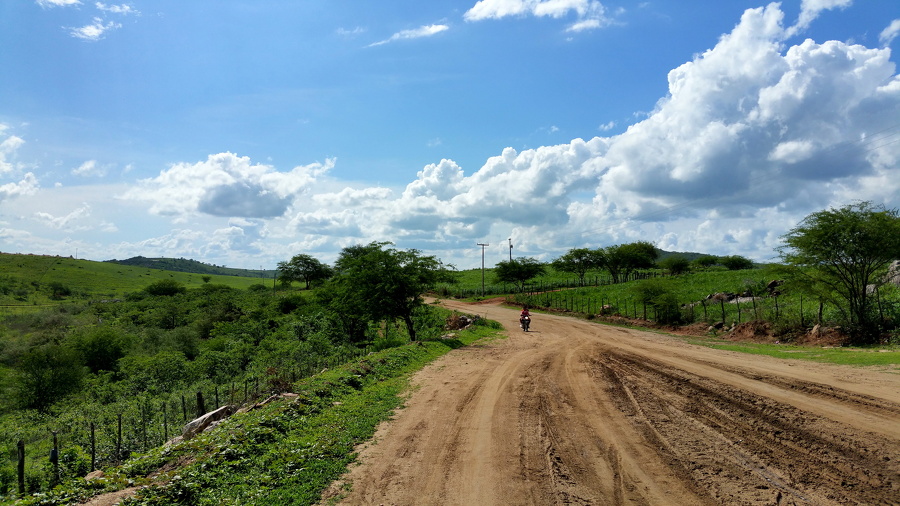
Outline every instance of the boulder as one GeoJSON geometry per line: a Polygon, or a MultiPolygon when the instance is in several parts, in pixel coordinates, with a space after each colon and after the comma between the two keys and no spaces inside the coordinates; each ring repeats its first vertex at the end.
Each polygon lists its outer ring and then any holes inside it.
{"type": "Polygon", "coordinates": [[[193,420],[184,426],[181,436],[183,440],[187,440],[208,429],[214,423],[230,416],[233,412],[234,407],[226,405],[219,408],[193,420]]]}

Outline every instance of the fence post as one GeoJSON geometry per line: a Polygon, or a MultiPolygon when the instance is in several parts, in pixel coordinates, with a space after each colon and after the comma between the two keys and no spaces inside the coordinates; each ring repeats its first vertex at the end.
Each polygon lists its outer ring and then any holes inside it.
{"type": "Polygon", "coordinates": [[[91,455],[91,471],[96,470],[96,447],[95,430],[95,426],[94,422],[90,422],[90,433],[91,455]]]}
{"type": "Polygon", "coordinates": [[[121,461],[122,449],[122,415],[120,412],[117,417],[118,422],[117,427],[116,458],[115,460],[117,464],[121,461]]]}
{"type": "Polygon", "coordinates": [[[53,446],[51,450],[50,457],[50,462],[53,468],[53,478],[51,488],[58,484],[60,480],[59,465],[59,451],[58,444],[57,431],[52,431],[53,446]]]}
{"type": "Polygon", "coordinates": [[[197,416],[198,418],[202,416],[206,413],[204,399],[202,391],[198,390],[196,395],[197,401],[197,416]]]}
{"type": "Polygon", "coordinates": [[[18,485],[18,491],[20,496],[25,496],[25,444],[23,440],[19,440],[17,443],[17,463],[18,485]]]}

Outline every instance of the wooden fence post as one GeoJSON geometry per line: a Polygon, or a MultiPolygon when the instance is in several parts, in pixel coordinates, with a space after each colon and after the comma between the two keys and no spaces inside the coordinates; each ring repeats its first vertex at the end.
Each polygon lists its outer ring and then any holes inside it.
{"type": "Polygon", "coordinates": [[[206,413],[204,399],[202,391],[198,390],[196,395],[197,401],[197,416],[198,418],[202,416],[206,413]]]}
{"type": "Polygon", "coordinates": [[[17,443],[17,463],[18,485],[18,491],[20,496],[25,496],[25,444],[23,440],[19,440],[17,443]]]}
{"type": "Polygon", "coordinates": [[[53,470],[53,479],[51,485],[51,489],[58,484],[60,480],[59,465],[59,451],[58,444],[57,431],[51,431],[52,435],[53,445],[50,454],[50,462],[52,466],[53,470]]]}
{"type": "Polygon", "coordinates": [[[117,429],[116,455],[115,461],[118,463],[121,461],[122,451],[122,415],[120,412],[117,417],[118,422],[117,429]]]}
{"type": "Polygon", "coordinates": [[[94,422],[90,422],[90,433],[91,455],[91,471],[96,470],[96,447],[95,430],[95,426],[94,422]]]}

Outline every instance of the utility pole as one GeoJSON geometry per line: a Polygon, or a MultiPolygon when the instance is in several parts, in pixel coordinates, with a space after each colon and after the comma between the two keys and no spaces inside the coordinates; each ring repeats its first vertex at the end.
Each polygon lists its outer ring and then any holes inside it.
{"type": "Polygon", "coordinates": [[[509,260],[512,261],[512,255],[513,245],[511,241],[511,238],[509,238],[509,260]]]}
{"type": "Polygon", "coordinates": [[[485,295],[485,288],[484,259],[484,255],[485,247],[490,245],[487,243],[477,243],[478,246],[481,246],[482,250],[482,297],[486,296],[485,295]]]}

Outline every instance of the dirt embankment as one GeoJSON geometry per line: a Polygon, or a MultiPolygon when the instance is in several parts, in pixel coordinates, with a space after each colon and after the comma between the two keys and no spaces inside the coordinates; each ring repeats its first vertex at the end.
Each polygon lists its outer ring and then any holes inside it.
{"type": "Polygon", "coordinates": [[[326,502],[341,497],[344,504],[855,504],[896,504],[900,495],[900,375],[862,369],[757,357],[693,346],[667,336],[550,315],[535,315],[532,332],[524,333],[517,327],[517,312],[494,304],[470,305],[447,301],[446,306],[500,321],[509,329],[509,339],[457,350],[420,372],[406,407],[361,452],[360,463],[326,495],[326,502]]]}

